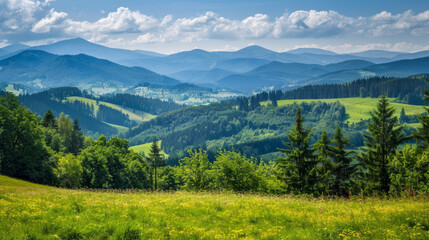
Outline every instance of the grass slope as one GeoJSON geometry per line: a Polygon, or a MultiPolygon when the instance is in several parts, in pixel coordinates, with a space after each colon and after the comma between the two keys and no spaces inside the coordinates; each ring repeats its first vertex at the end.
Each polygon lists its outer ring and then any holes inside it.
{"type": "MultiPolygon", "coordinates": [[[[334,99],[310,99],[288,100],[278,100],[278,106],[283,106],[291,104],[295,102],[299,103],[304,102],[308,102],[319,101],[323,102],[332,103],[338,101],[345,106],[348,117],[347,121],[351,123],[371,118],[369,112],[375,109],[378,101],[378,99],[374,98],[336,98],[334,99]]],[[[425,112],[424,107],[422,106],[405,104],[392,102],[395,99],[391,98],[390,101],[391,106],[396,109],[395,116],[399,117],[401,109],[404,108],[406,115],[412,115],[419,114],[425,112]]],[[[264,102],[260,104],[265,106],[269,102],[264,102]]]]}
{"type": "MultiPolygon", "coordinates": [[[[134,111],[133,109],[129,108],[125,108],[118,105],[101,101],[99,101],[99,104],[121,111],[123,113],[128,115],[130,120],[135,120],[133,121],[141,122],[148,121],[156,117],[157,116],[142,111],[136,110],[134,111]]],[[[94,114],[95,116],[97,112],[99,107],[96,103],[96,100],[86,98],[82,97],[68,97],[67,99],[70,101],[79,101],[90,104],[95,107],[94,108],[94,114]]]]}
{"type": "MultiPolygon", "coordinates": [[[[152,144],[153,143],[144,143],[146,144],[136,145],[129,148],[129,149],[134,151],[138,153],[144,152],[145,156],[149,156],[150,148],[152,144]]],[[[164,154],[165,157],[168,157],[168,154],[161,150],[161,153],[164,154]]],[[[161,146],[162,141],[158,141],[158,146],[161,146]]]]}
{"type": "Polygon", "coordinates": [[[369,198],[362,202],[358,198],[342,199],[303,198],[284,196],[263,196],[248,194],[176,192],[172,193],[124,191],[104,191],[70,190],[46,187],[0,176],[0,239],[427,239],[429,226],[429,202],[427,197],[383,200],[376,198],[369,198]]]}

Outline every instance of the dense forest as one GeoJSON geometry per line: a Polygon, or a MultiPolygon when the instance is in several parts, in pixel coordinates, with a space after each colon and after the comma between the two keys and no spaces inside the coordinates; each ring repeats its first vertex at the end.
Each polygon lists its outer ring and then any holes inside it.
{"type": "Polygon", "coordinates": [[[111,103],[141,111],[156,115],[158,115],[162,113],[167,112],[181,108],[182,106],[177,104],[173,102],[164,102],[157,99],[144,98],[140,96],[128,94],[115,94],[113,95],[104,95],[99,97],[98,100],[111,103]]]}
{"type": "MultiPolygon", "coordinates": [[[[59,88],[54,88],[34,94],[24,94],[19,96],[19,101],[32,111],[40,116],[44,114],[47,110],[51,110],[55,116],[59,117],[60,113],[63,112],[73,119],[79,119],[80,125],[86,135],[91,135],[97,137],[101,134],[108,136],[112,136],[118,134],[118,130],[106,123],[114,124],[126,127],[134,127],[137,123],[129,119],[129,116],[116,109],[111,108],[98,104],[98,101],[103,101],[115,104],[127,108],[155,114],[159,114],[184,107],[175,103],[162,101],[157,99],[153,99],[127,94],[118,94],[106,96],[96,97],[75,87],[61,87],[59,88]],[[79,101],[68,101],[67,98],[72,97],[83,97],[97,101],[97,114],[95,114],[94,105],[79,101]]],[[[5,95],[5,92],[1,92],[1,95],[5,95]]]]}
{"type": "Polygon", "coordinates": [[[313,99],[336,98],[365,97],[377,98],[384,94],[391,98],[396,98],[401,101],[408,104],[418,105],[429,104],[424,102],[423,103],[424,89],[429,88],[429,84],[425,81],[429,76],[429,75],[425,74],[406,77],[408,78],[382,77],[375,77],[356,80],[348,83],[336,84],[314,85],[310,85],[282,93],[277,93],[277,100],[284,99],[313,99]]]}
{"type": "MultiPolygon", "coordinates": [[[[96,140],[84,135],[77,120],[73,121],[63,114],[57,119],[49,109],[39,118],[19,103],[18,98],[8,93],[4,97],[0,97],[0,173],[10,176],[41,183],[71,188],[87,187],[92,188],[119,189],[130,188],[160,190],[225,190],[237,192],[291,193],[295,194],[348,196],[352,194],[414,195],[429,193],[429,116],[420,116],[421,127],[411,135],[405,134],[404,128],[393,115],[395,110],[390,106],[387,98],[383,96],[373,110],[371,119],[366,124],[367,130],[362,134],[365,145],[357,151],[348,150],[351,141],[344,135],[344,130],[338,125],[332,135],[322,130],[318,141],[311,143],[316,136],[314,131],[306,124],[321,118],[326,114],[341,117],[341,105],[320,103],[293,105],[284,116],[290,117],[294,122],[285,129],[286,139],[279,151],[280,156],[266,163],[260,159],[248,156],[233,150],[219,149],[211,162],[208,152],[202,149],[189,150],[179,161],[177,166],[166,165],[165,159],[156,141],[153,142],[148,156],[144,157],[129,150],[129,141],[116,137],[108,139],[102,135],[96,140]],[[398,147],[411,138],[415,139],[418,145],[398,147]]],[[[235,109],[227,108],[221,104],[214,104],[214,108],[228,112],[230,117],[247,113],[235,109]]],[[[253,112],[245,118],[253,124],[267,124],[253,112]]],[[[278,121],[276,109],[267,106],[270,116],[266,118],[278,121]]],[[[194,109],[211,113],[206,105],[194,109]]],[[[176,110],[171,117],[182,111],[176,110]]],[[[258,107],[255,111],[264,111],[258,107]]]]}
{"type": "MultiPolygon", "coordinates": [[[[123,137],[129,139],[132,145],[136,145],[150,142],[155,138],[162,140],[162,149],[169,154],[169,163],[178,165],[178,160],[190,149],[201,148],[209,152],[209,156],[214,156],[218,149],[233,149],[246,155],[264,159],[264,161],[269,161],[276,154],[277,150],[287,138],[286,132],[294,123],[296,109],[300,107],[306,118],[305,126],[311,128],[315,136],[312,140],[312,144],[319,139],[323,131],[327,131],[328,134],[333,135],[337,126],[341,126],[346,137],[350,139],[350,148],[355,148],[364,145],[364,139],[361,132],[367,129],[368,120],[363,120],[349,124],[345,121],[347,114],[344,106],[337,102],[332,103],[316,102],[276,106],[275,101],[266,105],[261,105],[259,101],[264,101],[275,98],[275,94],[282,92],[273,90],[273,92],[246,97],[240,97],[234,100],[202,106],[185,108],[159,115],[155,119],[143,123],[127,132],[123,137]]],[[[404,113],[400,119],[401,123],[415,123],[419,121],[417,115],[408,115],[404,113]]],[[[403,130],[408,134],[412,133],[412,129],[408,127],[403,130]]]]}

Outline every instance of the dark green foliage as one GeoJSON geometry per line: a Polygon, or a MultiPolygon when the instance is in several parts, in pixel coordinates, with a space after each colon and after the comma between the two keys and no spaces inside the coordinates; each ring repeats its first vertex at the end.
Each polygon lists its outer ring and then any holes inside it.
{"type": "Polygon", "coordinates": [[[224,189],[236,191],[257,191],[259,188],[261,183],[261,179],[256,170],[257,170],[256,166],[252,160],[245,157],[238,153],[229,151],[220,151],[217,155],[216,160],[213,164],[213,174],[214,180],[213,184],[215,189],[224,189]]]}
{"type": "Polygon", "coordinates": [[[334,176],[332,189],[332,193],[341,196],[347,196],[349,193],[351,185],[351,180],[356,170],[357,165],[352,163],[353,159],[352,160],[351,155],[355,153],[345,150],[348,144],[349,144],[349,140],[344,137],[340,127],[338,126],[333,139],[334,147],[331,148],[330,153],[333,162],[332,171],[333,176],[334,176]]]}
{"type": "Polygon", "coordinates": [[[429,151],[427,150],[420,153],[416,150],[407,145],[401,152],[397,152],[393,158],[389,163],[389,170],[391,183],[390,188],[390,193],[398,195],[405,193],[409,196],[413,196],[417,194],[427,193],[429,190],[429,151]]]}
{"type": "Polygon", "coordinates": [[[82,186],[93,188],[149,188],[150,185],[148,164],[141,156],[128,150],[128,141],[113,136],[108,142],[102,134],[99,139],[95,141],[88,147],[84,149],[78,158],[82,163],[83,170],[82,181],[82,186]]]}
{"type": "Polygon", "coordinates": [[[78,154],[80,149],[83,148],[84,137],[83,133],[80,128],[79,123],[77,119],[76,118],[73,122],[73,129],[71,133],[71,138],[70,149],[69,149],[72,154],[76,155],[78,154]]]}
{"type": "Polygon", "coordinates": [[[395,112],[394,108],[390,107],[387,99],[385,95],[378,102],[376,111],[370,112],[372,121],[368,123],[368,133],[363,133],[365,140],[365,147],[361,148],[361,154],[360,158],[363,162],[366,169],[368,169],[368,182],[371,184],[382,193],[388,194],[390,186],[390,180],[388,170],[388,165],[399,144],[400,144],[405,140],[404,135],[402,132],[404,126],[399,126],[397,122],[397,118],[392,116],[395,112]]]}
{"type": "Polygon", "coordinates": [[[155,119],[143,123],[129,131],[126,136],[134,146],[149,142],[154,138],[162,139],[162,147],[164,151],[170,154],[180,151],[185,152],[192,149],[199,148],[215,152],[219,149],[233,149],[249,156],[260,157],[267,153],[276,152],[278,147],[282,147],[282,141],[287,137],[285,133],[293,124],[296,110],[300,105],[302,111],[306,116],[307,124],[314,129],[315,134],[319,134],[325,129],[333,133],[337,124],[343,120],[346,115],[345,108],[339,102],[330,104],[319,102],[296,104],[279,107],[258,107],[252,111],[241,111],[225,102],[221,102],[205,106],[191,107],[181,109],[160,115],[155,119]]]}
{"type": "Polygon", "coordinates": [[[30,95],[21,95],[19,99],[21,103],[32,111],[39,115],[43,115],[50,109],[54,116],[59,117],[60,113],[65,113],[74,119],[79,119],[80,127],[88,134],[102,133],[108,136],[118,133],[116,129],[101,121],[97,120],[93,114],[94,110],[92,106],[79,101],[67,102],[61,101],[70,96],[79,96],[90,97],[80,91],[79,89],[70,87],[65,87],[63,88],[56,88],[30,95]]]}
{"type": "MultiPolygon", "coordinates": [[[[422,141],[423,145],[423,148],[429,149],[429,108],[425,108],[428,114],[425,116],[420,116],[418,117],[422,125],[421,127],[417,129],[418,131],[417,133],[413,133],[414,137],[419,140],[422,141]]],[[[425,95],[426,93],[425,101],[428,101],[429,103],[429,89],[425,89],[425,95]]],[[[429,78],[425,81],[429,82],[429,78]]]]}
{"type": "Polygon", "coordinates": [[[301,108],[298,108],[296,115],[296,127],[287,133],[289,141],[284,143],[287,149],[279,149],[282,153],[286,154],[286,158],[281,158],[277,159],[279,172],[279,178],[286,183],[288,190],[294,193],[308,193],[310,194],[315,192],[315,186],[317,182],[317,159],[315,153],[314,155],[315,150],[310,148],[309,144],[312,137],[311,129],[304,129],[303,122],[304,120],[301,114],[301,108]]]}
{"type": "Polygon", "coordinates": [[[152,175],[153,181],[153,186],[154,190],[157,190],[158,185],[157,180],[158,175],[157,173],[157,169],[160,167],[165,166],[165,162],[163,154],[162,155],[161,150],[157,143],[157,141],[153,141],[151,146],[150,149],[149,155],[147,158],[150,165],[153,171],[152,175]]]}
{"type": "Polygon", "coordinates": [[[98,109],[96,118],[101,121],[103,122],[107,122],[113,124],[125,126],[130,127],[136,126],[136,122],[134,121],[129,120],[129,116],[116,109],[111,108],[101,104],[98,109]]]}
{"type": "Polygon", "coordinates": [[[332,194],[332,186],[334,181],[334,177],[332,173],[333,167],[332,159],[328,156],[332,156],[334,146],[331,146],[332,141],[328,136],[327,132],[323,130],[321,137],[312,147],[317,150],[317,161],[319,162],[317,171],[318,169],[319,180],[317,185],[321,192],[325,194],[332,194]]]}
{"type": "Polygon", "coordinates": [[[210,169],[211,168],[207,153],[200,149],[201,150],[188,151],[189,157],[186,157],[180,160],[180,167],[181,173],[183,177],[183,188],[191,190],[198,190],[207,189],[211,182],[210,169]]]}
{"type": "Polygon", "coordinates": [[[427,75],[416,75],[405,78],[383,77],[376,77],[365,79],[356,80],[348,83],[336,84],[314,85],[310,85],[286,92],[281,97],[281,99],[314,99],[337,98],[364,97],[368,97],[377,98],[386,93],[387,96],[391,98],[398,98],[408,104],[413,104],[420,105],[424,104],[422,100],[424,93],[424,89],[428,87],[428,83],[423,79],[427,78],[427,75]]]}
{"type": "Polygon", "coordinates": [[[120,105],[120,106],[134,109],[149,113],[151,114],[158,115],[162,113],[172,111],[184,107],[184,106],[177,104],[173,102],[167,102],[156,99],[147,98],[140,96],[128,94],[116,94],[112,96],[100,96],[99,100],[102,101],[120,105]]]}
{"type": "Polygon", "coordinates": [[[49,154],[44,142],[43,127],[39,122],[37,116],[18,103],[18,98],[9,93],[4,97],[0,97],[0,173],[6,175],[40,183],[53,184],[55,181],[52,169],[53,165],[49,160],[49,154]]]}
{"type": "Polygon", "coordinates": [[[47,128],[58,128],[57,123],[54,115],[50,109],[49,108],[43,116],[43,118],[42,125],[47,128]]]}

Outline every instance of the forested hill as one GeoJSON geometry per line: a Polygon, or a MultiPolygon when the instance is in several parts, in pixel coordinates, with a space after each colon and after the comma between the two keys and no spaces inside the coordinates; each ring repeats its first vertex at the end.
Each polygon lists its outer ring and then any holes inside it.
{"type": "MultiPolygon", "coordinates": [[[[298,103],[282,107],[262,106],[252,110],[240,110],[226,102],[222,102],[203,106],[189,107],[160,115],[155,119],[143,123],[129,131],[126,135],[131,145],[135,145],[150,142],[154,139],[162,140],[162,149],[170,155],[169,159],[174,159],[175,155],[190,149],[197,148],[207,149],[214,152],[221,148],[233,148],[250,156],[261,156],[268,153],[277,152],[277,147],[282,147],[282,141],[286,139],[286,131],[295,124],[294,119],[298,103]]],[[[306,126],[312,127],[317,136],[325,129],[334,129],[346,117],[345,108],[338,102],[329,104],[320,102],[300,104],[306,120],[306,126]]]]}
{"type": "Polygon", "coordinates": [[[89,135],[94,135],[103,134],[107,136],[118,134],[118,129],[108,124],[113,124],[128,128],[136,125],[137,123],[130,115],[139,113],[156,115],[183,107],[175,103],[162,101],[157,99],[153,99],[127,94],[121,94],[105,96],[97,98],[75,87],[60,87],[33,94],[24,94],[19,97],[20,102],[32,111],[39,115],[43,115],[50,108],[55,116],[59,116],[62,111],[73,119],[78,119],[83,130],[89,135]],[[114,104],[119,107],[113,107],[114,104]]]}
{"type": "Polygon", "coordinates": [[[365,97],[377,98],[384,94],[391,98],[397,98],[405,103],[409,104],[420,105],[424,104],[423,100],[424,94],[424,89],[429,87],[429,83],[425,80],[429,78],[429,74],[423,74],[419,75],[415,75],[404,78],[388,77],[376,77],[356,80],[348,83],[336,84],[312,85],[305,86],[291,91],[284,92],[278,99],[315,99],[338,98],[365,97]]]}

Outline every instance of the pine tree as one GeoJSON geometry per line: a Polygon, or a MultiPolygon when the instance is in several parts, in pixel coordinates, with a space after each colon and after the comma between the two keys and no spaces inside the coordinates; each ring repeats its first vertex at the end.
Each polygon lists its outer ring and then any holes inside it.
{"type": "Polygon", "coordinates": [[[45,127],[50,128],[54,128],[55,130],[58,126],[57,121],[53,113],[49,108],[45,113],[43,117],[42,125],[45,127]]]}
{"type": "MultiPolygon", "coordinates": [[[[425,108],[428,114],[427,116],[419,116],[419,119],[422,125],[422,126],[417,129],[418,131],[417,133],[413,133],[413,135],[416,139],[421,140],[423,144],[423,148],[429,148],[429,108],[425,108]]],[[[429,101],[429,89],[425,89],[425,92],[426,96],[424,100],[427,101],[429,101]]],[[[426,80],[429,82],[429,79],[426,80]]]]}
{"type": "Polygon", "coordinates": [[[401,124],[406,123],[408,119],[408,117],[406,116],[404,108],[402,108],[400,113],[400,117],[399,120],[401,124]]]}
{"type": "Polygon", "coordinates": [[[371,120],[368,124],[368,129],[369,133],[362,133],[365,140],[365,147],[361,148],[361,156],[359,157],[368,171],[367,175],[369,183],[373,183],[378,190],[383,193],[388,194],[390,186],[390,181],[388,169],[388,165],[391,157],[395,152],[399,144],[405,141],[404,134],[402,132],[404,126],[399,126],[397,118],[393,116],[395,109],[389,106],[388,100],[384,94],[379,101],[376,110],[370,112],[371,120]]]}
{"type": "Polygon", "coordinates": [[[301,114],[301,108],[298,108],[296,115],[296,127],[287,133],[289,142],[284,142],[284,145],[289,149],[279,149],[281,152],[286,154],[286,158],[278,158],[278,170],[279,178],[287,184],[288,189],[296,193],[313,193],[316,185],[317,165],[316,157],[314,153],[316,151],[310,148],[309,143],[312,137],[311,129],[303,129],[303,122],[304,120],[301,114]]]}
{"type": "Polygon", "coordinates": [[[160,167],[164,165],[163,156],[163,155],[161,152],[161,150],[157,143],[157,141],[153,141],[152,146],[151,144],[148,160],[149,164],[150,163],[153,170],[154,188],[152,189],[157,190],[157,169],[160,167]]]}
{"type": "Polygon", "coordinates": [[[331,139],[329,139],[327,132],[323,130],[321,137],[321,139],[316,142],[313,146],[317,151],[317,156],[319,164],[318,169],[319,180],[318,183],[320,189],[325,193],[330,194],[330,192],[333,180],[332,169],[332,164],[331,160],[329,156],[332,154],[333,148],[330,144],[331,144],[331,139]]]}
{"type": "Polygon", "coordinates": [[[344,138],[341,130],[340,126],[338,126],[334,135],[333,141],[335,145],[332,149],[331,156],[333,160],[333,171],[334,177],[333,192],[338,195],[345,196],[348,194],[352,177],[356,170],[357,165],[352,164],[352,158],[349,156],[354,153],[351,151],[346,151],[345,148],[349,143],[349,139],[344,138]]]}
{"type": "Polygon", "coordinates": [[[75,119],[73,123],[73,127],[71,137],[70,149],[70,153],[76,155],[78,154],[80,149],[83,147],[84,135],[80,128],[79,123],[77,119],[75,119]]]}

